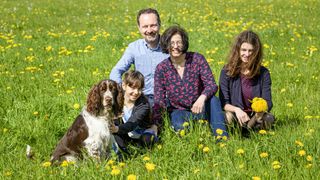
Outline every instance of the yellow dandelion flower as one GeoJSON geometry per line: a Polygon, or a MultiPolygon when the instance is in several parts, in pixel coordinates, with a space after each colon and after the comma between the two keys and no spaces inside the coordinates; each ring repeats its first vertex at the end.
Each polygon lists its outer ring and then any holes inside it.
{"type": "Polygon", "coordinates": [[[143,161],[149,161],[150,159],[150,157],[146,156],[143,158],[143,161]]]}
{"type": "Polygon", "coordinates": [[[112,165],[116,162],[114,160],[110,159],[107,163],[107,165],[112,165]]]}
{"type": "Polygon", "coordinates": [[[256,97],[252,100],[252,102],[251,107],[254,112],[264,112],[268,110],[268,108],[267,101],[262,98],[256,97]]]}
{"type": "Polygon", "coordinates": [[[121,173],[120,169],[116,168],[113,168],[110,174],[113,176],[119,175],[121,173]]]}
{"type": "Polygon", "coordinates": [[[273,160],[272,165],[280,164],[280,162],[278,161],[274,161],[273,160]]]}
{"type": "Polygon", "coordinates": [[[253,176],[252,179],[253,180],[261,180],[261,178],[257,176],[253,176]]]}
{"type": "Polygon", "coordinates": [[[280,162],[278,161],[273,161],[272,164],[273,169],[275,169],[276,170],[281,168],[280,162]]]}
{"type": "Polygon", "coordinates": [[[237,154],[243,155],[245,153],[244,149],[241,149],[241,148],[237,150],[237,154]]]}
{"type": "Polygon", "coordinates": [[[66,91],[67,94],[71,94],[73,91],[69,89],[67,90],[66,91]]]}
{"type": "Polygon", "coordinates": [[[48,46],[44,49],[48,52],[49,52],[53,50],[52,46],[48,46]]]}
{"type": "Polygon", "coordinates": [[[222,136],[222,140],[226,141],[227,139],[228,141],[228,137],[226,136],[222,136]]]}
{"type": "Polygon", "coordinates": [[[222,61],[218,61],[217,64],[220,65],[224,64],[226,62],[222,61]]]}
{"type": "Polygon", "coordinates": [[[223,134],[223,130],[218,128],[216,131],[216,132],[218,135],[222,135],[223,134]]]}
{"type": "Polygon", "coordinates": [[[224,143],[219,143],[219,147],[222,148],[226,146],[226,144],[224,143]]]}
{"type": "Polygon", "coordinates": [[[7,171],[3,174],[6,176],[12,176],[12,171],[7,171]]]}
{"type": "Polygon", "coordinates": [[[208,153],[210,150],[210,148],[206,146],[206,147],[203,148],[203,152],[206,153],[208,153]]]}
{"type": "Polygon", "coordinates": [[[200,170],[201,169],[197,168],[195,169],[194,169],[193,173],[196,174],[200,172],[200,170]]]}
{"type": "Polygon", "coordinates": [[[312,164],[310,163],[306,165],[306,168],[309,168],[307,169],[312,168],[312,164]]]}
{"type": "Polygon", "coordinates": [[[80,104],[76,103],[73,105],[74,110],[75,108],[77,111],[80,107],[80,104]]]}
{"type": "Polygon", "coordinates": [[[197,121],[201,124],[206,124],[207,122],[207,120],[203,119],[201,119],[197,121]]]}
{"type": "Polygon", "coordinates": [[[205,146],[203,144],[199,144],[198,147],[200,149],[201,149],[205,146]]]}
{"type": "Polygon", "coordinates": [[[291,102],[287,103],[287,107],[292,108],[293,107],[293,103],[289,103],[291,102]]]}
{"type": "Polygon", "coordinates": [[[124,162],[120,162],[119,165],[119,167],[123,168],[123,166],[124,168],[126,164],[124,162]]]}
{"type": "Polygon", "coordinates": [[[3,133],[7,133],[8,131],[8,129],[7,128],[3,128],[3,133]]]}
{"type": "Polygon", "coordinates": [[[189,126],[189,122],[184,122],[183,125],[183,127],[188,127],[189,126]]]}
{"type": "Polygon", "coordinates": [[[305,146],[304,145],[301,141],[297,140],[296,139],[295,143],[297,146],[301,147],[305,146]]]}
{"type": "Polygon", "coordinates": [[[32,39],[32,35],[26,35],[22,38],[27,39],[32,39]]]}
{"type": "Polygon", "coordinates": [[[182,137],[186,136],[184,135],[186,134],[184,129],[183,129],[179,131],[179,135],[182,137]]]}
{"type": "Polygon", "coordinates": [[[37,116],[39,113],[40,112],[37,111],[33,112],[33,115],[37,116]]]}
{"type": "Polygon", "coordinates": [[[267,134],[267,131],[265,130],[259,130],[259,134],[263,135],[267,134]]]}
{"type": "Polygon", "coordinates": [[[298,155],[301,156],[305,156],[306,155],[306,151],[304,150],[299,150],[298,155]]]}
{"type": "Polygon", "coordinates": [[[68,161],[64,160],[60,165],[62,167],[67,167],[69,165],[68,161]]]}
{"type": "Polygon", "coordinates": [[[47,161],[48,162],[44,162],[42,165],[43,167],[47,167],[51,166],[51,162],[47,161]]]}
{"type": "Polygon", "coordinates": [[[133,174],[129,174],[127,177],[127,180],[136,180],[137,178],[137,176],[133,174]]]}
{"type": "Polygon", "coordinates": [[[280,93],[282,93],[286,92],[286,89],[284,88],[283,87],[280,91],[280,93]]]}
{"type": "Polygon", "coordinates": [[[261,154],[260,152],[260,157],[263,158],[264,158],[268,157],[268,153],[266,152],[262,152],[261,154]]]}
{"type": "Polygon", "coordinates": [[[152,163],[146,163],[145,166],[148,172],[150,172],[154,170],[155,170],[156,165],[152,163]]]}
{"type": "Polygon", "coordinates": [[[307,161],[311,162],[313,159],[314,158],[310,155],[309,155],[306,157],[307,161]]]}
{"type": "Polygon", "coordinates": [[[279,164],[275,164],[277,165],[273,165],[273,169],[275,169],[276,170],[281,168],[281,165],[279,164]]]}

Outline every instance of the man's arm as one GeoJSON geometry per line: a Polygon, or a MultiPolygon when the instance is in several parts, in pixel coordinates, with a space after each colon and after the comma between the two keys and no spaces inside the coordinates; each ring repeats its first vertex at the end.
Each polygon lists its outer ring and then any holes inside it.
{"type": "Polygon", "coordinates": [[[126,72],[134,62],[134,56],[133,49],[129,44],[129,46],[125,51],[123,55],[116,65],[116,66],[113,67],[110,73],[110,79],[111,79],[117,82],[117,83],[121,83],[122,81],[122,74],[126,72]]]}

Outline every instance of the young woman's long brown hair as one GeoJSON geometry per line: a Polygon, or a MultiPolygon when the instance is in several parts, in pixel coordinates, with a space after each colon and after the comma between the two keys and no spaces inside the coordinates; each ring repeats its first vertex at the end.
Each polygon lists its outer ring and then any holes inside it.
{"type": "Polygon", "coordinates": [[[244,76],[247,76],[245,77],[252,78],[260,73],[260,69],[262,61],[262,57],[263,55],[261,42],[258,35],[252,31],[248,30],[246,30],[239,34],[236,38],[228,57],[228,62],[226,66],[227,71],[227,75],[231,77],[235,77],[239,75],[243,71],[247,70],[250,72],[244,76]],[[240,57],[240,48],[243,43],[248,43],[252,45],[253,47],[253,52],[249,57],[249,59],[247,63],[242,63],[242,61],[240,57]]]}

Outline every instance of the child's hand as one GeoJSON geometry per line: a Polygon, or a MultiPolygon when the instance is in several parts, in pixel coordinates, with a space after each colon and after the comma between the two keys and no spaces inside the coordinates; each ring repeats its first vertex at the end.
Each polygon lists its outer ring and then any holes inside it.
{"type": "Polygon", "coordinates": [[[119,129],[119,127],[114,125],[113,123],[109,125],[109,128],[112,133],[117,133],[119,129]]]}

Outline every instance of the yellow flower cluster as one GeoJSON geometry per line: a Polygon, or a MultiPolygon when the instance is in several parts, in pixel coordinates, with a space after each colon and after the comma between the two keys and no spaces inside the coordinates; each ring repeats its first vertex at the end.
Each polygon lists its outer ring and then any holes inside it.
{"type": "Polygon", "coordinates": [[[257,97],[256,97],[252,100],[252,104],[251,107],[254,112],[264,112],[268,110],[268,108],[267,101],[265,99],[257,97]]]}

